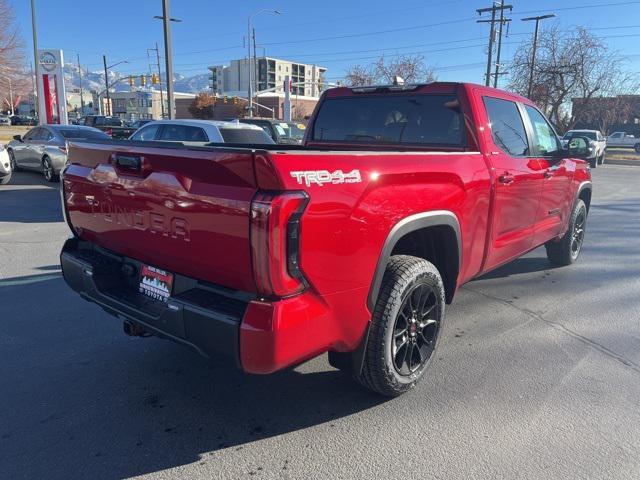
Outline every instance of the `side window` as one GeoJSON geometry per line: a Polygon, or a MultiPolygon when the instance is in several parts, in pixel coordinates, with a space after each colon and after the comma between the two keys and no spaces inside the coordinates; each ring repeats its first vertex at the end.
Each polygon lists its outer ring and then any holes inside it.
{"type": "Polygon", "coordinates": [[[561,148],[555,132],[543,115],[536,109],[530,106],[525,106],[525,109],[531,121],[534,132],[534,141],[538,151],[541,156],[549,156],[558,152],[561,148]]]}
{"type": "Polygon", "coordinates": [[[151,141],[156,139],[156,135],[160,125],[158,124],[152,124],[141,129],[136,132],[132,135],[131,140],[147,141],[151,141]]]}
{"type": "Polygon", "coordinates": [[[43,130],[41,138],[44,141],[49,141],[53,139],[54,137],[53,133],[52,132],[48,130],[43,128],[42,130],[43,130]]]}
{"type": "Polygon", "coordinates": [[[514,156],[526,156],[530,154],[525,128],[520,113],[516,104],[511,101],[489,97],[484,97],[484,101],[490,122],[491,130],[494,141],[504,152],[514,156]]]}
{"type": "Polygon", "coordinates": [[[31,130],[25,135],[24,134],[23,140],[34,140],[40,128],[35,128],[31,130]]]}
{"type": "Polygon", "coordinates": [[[621,133],[619,132],[617,132],[613,134],[612,133],[611,138],[619,138],[621,137],[621,133]]]}
{"type": "Polygon", "coordinates": [[[208,137],[203,129],[198,127],[186,126],[185,129],[185,134],[184,141],[197,142],[208,142],[208,137]]]}
{"type": "Polygon", "coordinates": [[[164,124],[159,139],[165,141],[176,141],[178,142],[185,141],[185,128],[183,125],[169,124],[164,124]]]}

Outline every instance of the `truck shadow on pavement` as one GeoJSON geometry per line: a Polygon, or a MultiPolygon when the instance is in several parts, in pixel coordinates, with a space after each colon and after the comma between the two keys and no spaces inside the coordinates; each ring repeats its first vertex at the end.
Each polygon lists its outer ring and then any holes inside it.
{"type": "Polygon", "coordinates": [[[47,183],[41,174],[29,172],[14,172],[9,184],[0,187],[0,197],[2,201],[2,209],[0,209],[0,222],[37,223],[45,223],[63,221],[61,209],[58,183],[47,183]]]}
{"type": "Polygon", "coordinates": [[[261,441],[283,442],[278,437],[315,426],[332,431],[334,421],[380,405],[385,399],[368,392],[342,373],[332,369],[321,359],[268,376],[246,375],[219,359],[207,360],[186,348],[165,340],[127,337],[121,332],[121,323],[95,306],[84,302],[68,290],[62,279],[54,279],[34,285],[0,287],[0,296],[17,299],[3,316],[3,333],[16,341],[0,354],[0,390],[14,393],[4,398],[0,416],[0,449],[3,457],[13,459],[2,471],[10,478],[69,478],[72,471],[76,478],[126,478],[198,462],[214,462],[218,450],[231,449],[239,455],[248,443],[261,441]],[[47,291],[48,307],[19,299],[36,298],[41,291],[47,291]]]}

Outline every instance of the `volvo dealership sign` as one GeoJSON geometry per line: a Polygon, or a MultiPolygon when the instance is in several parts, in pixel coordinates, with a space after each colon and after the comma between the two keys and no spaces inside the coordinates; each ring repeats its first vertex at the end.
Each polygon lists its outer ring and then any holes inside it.
{"type": "Polygon", "coordinates": [[[62,50],[39,50],[38,55],[38,61],[40,68],[39,78],[37,80],[39,111],[41,116],[40,123],[59,124],[68,124],[67,114],[63,67],[64,66],[62,50]]]}

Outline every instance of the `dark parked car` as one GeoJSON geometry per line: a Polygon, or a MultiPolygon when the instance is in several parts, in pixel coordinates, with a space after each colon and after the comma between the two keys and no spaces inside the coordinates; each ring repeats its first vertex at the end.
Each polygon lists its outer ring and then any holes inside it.
{"type": "Polygon", "coordinates": [[[136,128],[126,127],[123,120],[117,117],[112,117],[100,115],[88,115],[79,119],[78,125],[93,127],[101,130],[111,137],[117,139],[126,139],[137,130],[136,128]]]}

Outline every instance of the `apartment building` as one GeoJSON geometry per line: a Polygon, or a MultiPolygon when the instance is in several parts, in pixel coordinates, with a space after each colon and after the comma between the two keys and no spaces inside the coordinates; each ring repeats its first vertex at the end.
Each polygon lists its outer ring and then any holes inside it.
{"type": "MultiPolygon", "coordinates": [[[[268,90],[282,92],[285,78],[288,74],[292,82],[292,94],[302,96],[318,98],[323,88],[326,68],[315,65],[299,63],[265,56],[257,58],[255,63],[251,61],[251,67],[256,69],[253,75],[254,88],[256,92],[268,90]]],[[[231,60],[230,65],[220,65],[208,67],[211,72],[210,76],[212,93],[217,95],[246,96],[248,89],[250,63],[248,59],[231,60]]]]}

